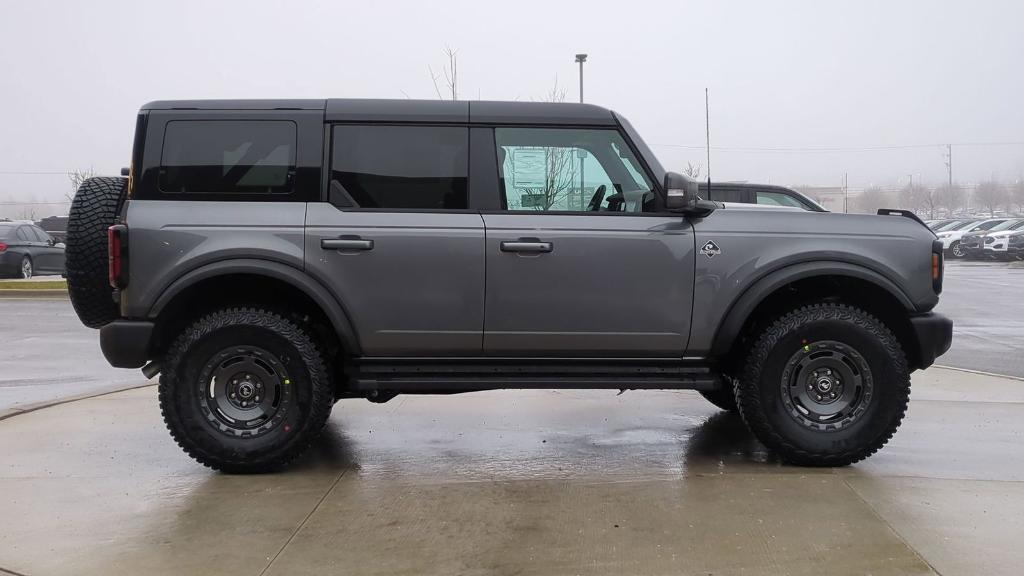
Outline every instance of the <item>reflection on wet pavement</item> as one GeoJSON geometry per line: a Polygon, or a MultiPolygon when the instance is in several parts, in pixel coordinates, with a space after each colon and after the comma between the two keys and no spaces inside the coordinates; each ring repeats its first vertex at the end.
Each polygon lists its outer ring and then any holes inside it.
{"type": "Polygon", "coordinates": [[[930,371],[916,378],[911,413],[891,445],[866,462],[844,469],[805,469],[783,465],[752,438],[737,415],[720,412],[690,392],[502,391],[443,397],[399,397],[383,406],[353,399],[337,404],[327,429],[312,451],[285,474],[233,476],[212,472],[188,460],[163,430],[152,387],[73,403],[0,421],[0,567],[25,574],[334,574],[819,573],[828,565],[831,573],[930,574],[930,563],[945,573],[1008,573],[1022,558],[1013,541],[1022,529],[1024,457],[1020,449],[1024,393],[992,381],[972,381],[972,399],[949,400],[962,390],[959,373],[930,371]],[[978,534],[969,534],[955,519],[966,519],[978,534]],[[1011,499],[997,508],[998,494],[1011,499]]]}

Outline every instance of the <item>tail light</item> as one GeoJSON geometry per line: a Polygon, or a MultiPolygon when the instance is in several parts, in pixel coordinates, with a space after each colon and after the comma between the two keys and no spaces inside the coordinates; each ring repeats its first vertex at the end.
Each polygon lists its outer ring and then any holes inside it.
{"type": "Polygon", "coordinates": [[[108,277],[111,287],[116,288],[124,288],[128,282],[127,266],[128,262],[127,253],[127,226],[123,225],[115,225],[108,228],[108,277]]]}
{"type": "Polygon", "coordinates": [[[0,253],[4,252],[7,248],[9,246],[5,243],[0,242],[0,253]]]}
{"type": "Polygon", "coordinates": [[[941,239],[933,241],[933,248],[931,256],[931,276],[933,289],[936,294],[940,294],[942,290],[943,278],[943,252],[941,239]]]}

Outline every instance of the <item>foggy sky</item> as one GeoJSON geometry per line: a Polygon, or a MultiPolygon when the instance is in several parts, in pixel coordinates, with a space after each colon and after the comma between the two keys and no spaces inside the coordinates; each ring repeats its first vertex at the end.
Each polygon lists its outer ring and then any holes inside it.
{"type": "MultiPolygon", "coordinates": [[[[541,100],[557,81],[572,101],[579,97],[574,53],[589,53],[585,71],[585,100],[614,109],[630,119],[669,170],[704,161],[704,87],[710,90],[713,179],[837,186],[847,172],[852,190],[874,184],[896,187],[910,175],[933,185],[946,181],[943,147],[850,151],[875,147],[953,143],[954,179],[966,183],[995,177],[1009,182],[1024,175],[1024,2],[603,2],[510,1],[350,2],[203,2],[63,2],[0,0],[0,216],[17,217],[11,202],[59,202],[70,188],[64,171],[90,167],[111,175],[129,163],[135,115],[140,105],[154,99],[321,97],[436,98],[428,67],[440,72],[445,44],[458,50],[460,99],[541,100]],[[1018,144],[971,146],[957,144],[1002,142],[1018,144]],[[839,147],[844,151],[795,150],[839,147]]],[[[66,205],[38,205],[36,217],[66,212],[66,205]]]]}

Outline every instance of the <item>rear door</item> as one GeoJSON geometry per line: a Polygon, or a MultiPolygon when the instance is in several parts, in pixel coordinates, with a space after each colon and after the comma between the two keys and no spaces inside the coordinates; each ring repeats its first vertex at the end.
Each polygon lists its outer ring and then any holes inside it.
{"type": "Polygon", "coordinates": [[[356,329],[365,356],[391,356],[429,353],[437,355],[476,355],[481,354],[484,304],[484,229],[481,214],[468,210],[469,127],[448,125],[391,125],[350,123],[330,126],[330,171],[328,177],[328,201],[310,203],[306,212],[306,269],[332,289],[343,304],[356,329]]]}
{"type": "Polygon", "coordinates": [[[64,250],[60,248],[55,247],[55,243],[51,237],[44,231],[37,227],[33,226],[29,229],[35,237],[38,243],[35,249],[37,254],[36,259],[36,266],[38,273],[57,274],[63,272],[64,262],[64,250]]]}
{"type": "Polygon", "coordinates": [[[497,356],[628,357],[681,357],[686,347],[690,324],[694,266],[694,236],[692,226],[681,215],[658,212],[659,202],[651,178],[617,130],[592,128],[495,128],[495,136],[502,210],[484,213],[487,235],[485,354],[497,356]]]}

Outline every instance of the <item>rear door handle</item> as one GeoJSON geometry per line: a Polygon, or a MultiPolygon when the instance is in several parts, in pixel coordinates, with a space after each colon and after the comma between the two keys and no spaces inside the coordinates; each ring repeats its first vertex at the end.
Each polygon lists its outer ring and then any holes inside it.
{"type": "Polygon", "coordinates": [[[504,241],[500,243],[500,251],[505,252],[532,253],[549,253],[553,251],[553,244],[550,242],[543,242],[530,239],[521,239],[517,241],[504,241]]]}
{"type": "Polygon", "coordinates": [[[357,237],[342,237],[334,239],[327,238],[321,239],[321,248],[325,250],[358,250],[365,251],[372,250],[374,246],[374,241],[357,237]]]}

